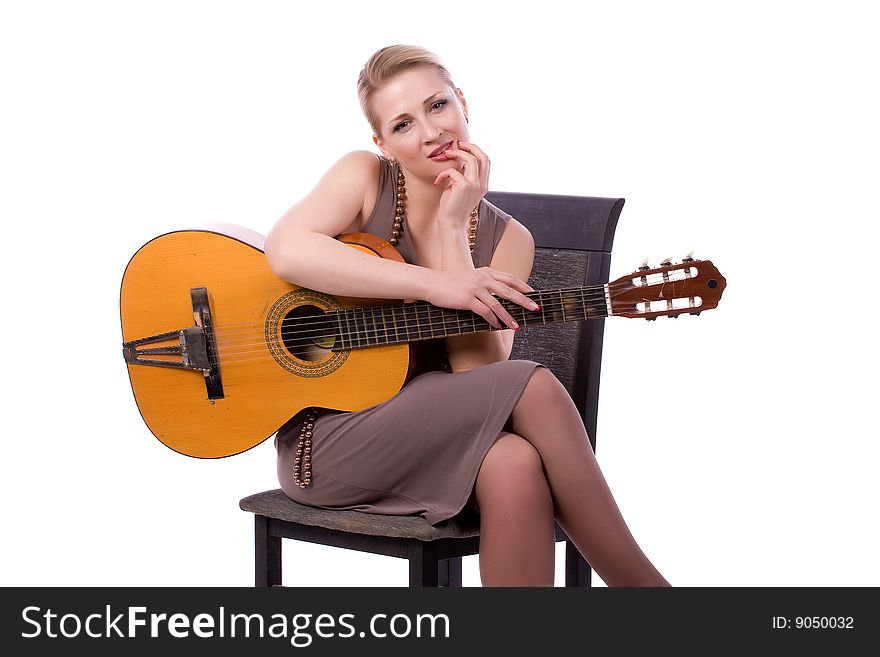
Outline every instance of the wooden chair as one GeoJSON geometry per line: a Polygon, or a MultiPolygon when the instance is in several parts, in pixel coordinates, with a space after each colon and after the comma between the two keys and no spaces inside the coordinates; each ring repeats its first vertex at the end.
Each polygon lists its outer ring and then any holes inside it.
{"type": "MultiPolygon", "coordinates": [[[[409,563],[409,586],[462,586],[462,557],[479,553],[479,517],[465,512],[434,527],[420,516],[393,516],[342,510],[327,510],[301,505],[287,498],[279,488],[251,495],[240,500],[240,509],[255,514],[255,586],[262,587],[282,584],[282,539],[292,539],[407,559],[409,563]]],[[[487,199],[525,224],[534,236],[536,247],[534,270],[529,282],[536,290],[550,290],[608,282],[612,242],[624,199],[498,192],[489,192],[487,199]]],[[[582,416],[594,449],[595,445],[604,319],[557,323],[518,332],[510,358],[532,359],[548,367],[567,388],[582,416]]],[[[565,586],[590,586],[591,568],[558,525],[555,539],[566,542],[565,586]]]]}

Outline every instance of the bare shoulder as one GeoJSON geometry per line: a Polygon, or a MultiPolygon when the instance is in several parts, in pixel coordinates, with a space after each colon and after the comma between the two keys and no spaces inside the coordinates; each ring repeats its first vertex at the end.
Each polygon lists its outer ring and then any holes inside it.
{"type": "Polygon", "coordinates": [[[358,212],[348,227],[340,232],[355,232],[360,230],[370,215],[377,201],[379,178],[379,159],[376,154],[365,150],[357,150],[345,154],[329,169],[324,179],[325,191],[337,197],[343,195],[350,198],[349,207],[355,206],[358,212]]]}
{"type": "Polygon", "coordinates": [[[509,218],[503,234],[497,246],[490,265],[493,268],[513,274],[525,282],[529,278],[533,264],[535,245],[533,237],[528,228],[514,218],[509,218]]]}
{"type": "Polygon", "coordinates": [[[498,246],[499,249],[504,245],[508,246],[513,249],[529,251],[533,252],[535,244],[532,234],[525,225],[511,217],[508,222],[498,246]]]}
{"type": "Polygon", "coordinates": [[[281,217],[267,237],[267,250],[275,243],[290,240],[297,232],[304,231],[318,232],[331,236],[358,230],[363,221],[365,207],[371,211],[376,201],[379,171],[379,158],[368,151],[353,151],[339,158],[323,175],[311,191],[293,206],[281,217]]]}
{"type": "Polygon", "coordinates": [[[335,162],[328,171],[328,175],[332,174],[335,175],[343,174],[347,176],[354,176],[360,179],[370,178],[378,180],[378,166],[379,158],[373,153],[366,150],[356,150],[345,154],[335,162]]]}

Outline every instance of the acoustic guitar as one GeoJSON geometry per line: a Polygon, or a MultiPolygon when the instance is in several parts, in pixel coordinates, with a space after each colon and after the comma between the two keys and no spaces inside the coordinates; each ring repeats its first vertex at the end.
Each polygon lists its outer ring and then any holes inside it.
{"type": "MultiPolygon", "coordinates": [[[[148,242],[135,253],[124,272],[120,295],[123,353],[138,409],[151,432],[169,448],[192,457],[211,458],[235,455],[260,444],[303,408],[316,406],[346,411],[361,410],[389,399],[402,388],[412,370],[411,342],[497,330],[474,312],[436,307],[424,301],[411,303],[332,296],[291,284],[272,274],[262,250],[264,236],[233,226],[215,230],[186,230],[167,233],[148,242]]],[[[541,308],[534,312],[502,299],[502,303],[524,329],[551,323],[613,317],[654,319],[660,316],[695,315],[716,307],[727,282],[710,261],[686,258],[678,265],[666,260],[657,268],[644,267],[607,284],[527,293],[541,308]]],[[[404,261],[391,244],[373,235],[361,233],[341,236],[339,240],[370,255],[404,261]]]]}

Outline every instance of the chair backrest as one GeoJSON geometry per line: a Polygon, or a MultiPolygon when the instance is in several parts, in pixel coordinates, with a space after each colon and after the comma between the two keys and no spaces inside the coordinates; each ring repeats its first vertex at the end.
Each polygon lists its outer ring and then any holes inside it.
{"type": "MultiPolygon", "coordinates": [[[[488,192],[487,200],[514,217],[528,228],[534,237],[536,250],[532,275],[528,282],[535,290],[549,290],[605,283],[609,280],[611,249],[618,219],[624,203],[623,198],[610,198],[499,192],[488,192]]],[[[549,368],[569,391],[584,420],[591,442],[595,446],[604,319],[550,324],[546,326],[518,331],[510,358],[524,358],[537,361],[549,368]]]]}

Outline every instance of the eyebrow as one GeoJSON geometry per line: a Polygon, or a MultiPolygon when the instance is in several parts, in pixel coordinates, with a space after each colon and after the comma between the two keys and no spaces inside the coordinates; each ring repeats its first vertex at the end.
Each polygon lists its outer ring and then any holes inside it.
{"type": "MultiPolygon", "coordinates": [[[[443,91],[438,91],[433,94],[427,98],[423,102],[423,106],[430,104],[432,100],[437,96],[443,93],[443,91]]],[[[401,119],[410,115],[407,113],[403,113],[387,122],[387,125],[391,125],[397,122],[401,119]]]]}

